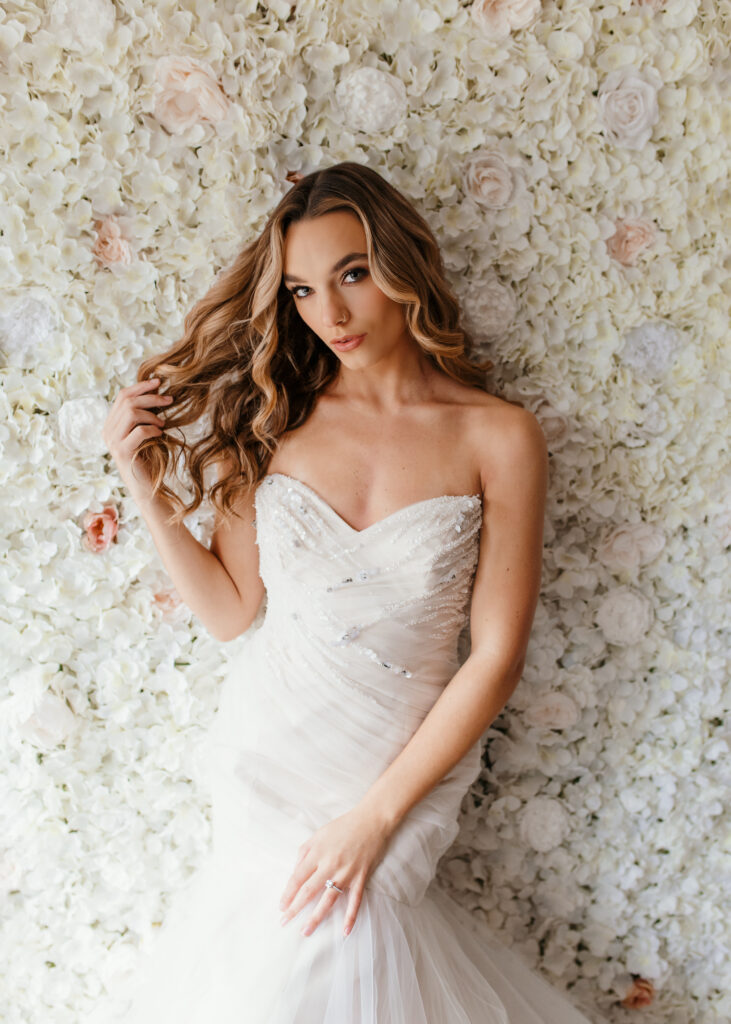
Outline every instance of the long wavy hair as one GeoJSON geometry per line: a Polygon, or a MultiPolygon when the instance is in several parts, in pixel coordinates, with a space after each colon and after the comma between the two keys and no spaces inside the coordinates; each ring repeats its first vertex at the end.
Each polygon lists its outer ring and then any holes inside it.
{"type": "Polygon", "coordinates": [[[369,167],[348,160],[300,177],[272,211],[260,235],[237,255],[185,317],[183,337],[163,354],[146,359],[138,369],[138,381],[160,377],[160,390],[174,399],[164,411],[165,430],[143,441],[135,453],[151,476],[155,493],[161,494],[172,507],[171,522],[179,522],[207,498],[225,519],[235,511],[236,498],[261,480],[282,435],[302,425],[313,410],[319,393],[338,375],[340,358],[304,324],[283,281],[285,238],[289,224],[337,210],[352,210],[361,220],[367,240],[368,262],[373,281],[388,297],[404,305],[407,328],[433,365],[454,379],[487,391],[485,376],[495,365],[489,360],[478,361],[467,356],[473,340],[461,324],[459,303],[448,285],[438,245],[426,221],[397,189],[369,167]],[[188,504],[164,482],[170,470],[179,468],[181,457],[194,493],[188,504]],[[171,434],[171,430],[198,423],[197,440],[171,434]],[[207,492],[205,475],[208,468],[218,470],[218,477],[207,492]]]}

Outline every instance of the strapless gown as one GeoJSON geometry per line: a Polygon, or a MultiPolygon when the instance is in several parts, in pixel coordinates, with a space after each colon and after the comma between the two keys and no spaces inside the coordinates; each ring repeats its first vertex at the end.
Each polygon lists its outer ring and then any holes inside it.
{"type": "Polygon", "coordinates": [[[126,1024],[587,1024],[587,1017],[435,882],[437,862],[457,837],[461,800],[481,769],[482,740],[478,741],[446,777],[403,818],[367,882],[351,934],[342,936],[348,896],[344,893],[309,937],[300,932],[322,893],[282,927],[278,902],[295,865],[297,850],[313,831],[355,806],[411,737],[464,658],[470,596],[477,562],[482,511],[481,495],[445,495],[414,503],[359,531],[351,527],[312,488],[291,477],[272,472],[259,483],[254,501],[261,576],[266,588],[266,613],[232,660],[206,742],[204,763],[212,802],[212,844],[209,857],[175,897],[155,941],[126,980],[116,986],[113,1014],[99,1005],[93,1020],[126,1024]]]}

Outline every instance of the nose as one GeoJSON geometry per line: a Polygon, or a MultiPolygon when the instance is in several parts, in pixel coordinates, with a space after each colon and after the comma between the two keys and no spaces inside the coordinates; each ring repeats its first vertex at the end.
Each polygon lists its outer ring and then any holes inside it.
{"type": "Polygon", "coordinates": [[[341,296],[334,292],[324,291],[321,307],[321,315],[324,326],[331,328],[347,322],[349,315],[341,296]]]}

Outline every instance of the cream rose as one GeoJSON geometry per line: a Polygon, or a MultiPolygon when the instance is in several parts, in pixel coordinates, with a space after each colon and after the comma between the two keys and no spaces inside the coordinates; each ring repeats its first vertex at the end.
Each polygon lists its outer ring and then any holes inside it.
{"type": "Polygon", "coordinates": [[[597,549],[597,558],[610,569],[620,569],[635,570],[640,566],[651,561],[661,552],[665,545],[665,536],[659,528],[647,523],[636,523],[617,526],[603,538],[597,549]]]}
{"type": "Polygon", "coordinates": [[[631,66],[610,72],[603,80],[598,91],[598,103],[607,137],[614,143],[636,150],[641,150],[651,136],[653,127],[659,116],[657,93],[662,84],[656,72],[647,71],[643,74],[631,66]]]}
{"type": "Polygon", "coordinates": [[[651,627],[654,617],[652,605],[644,595],[626,586],[614,588],[603,600],[596,613],[596,621],[608,642],[620,646],[625,646],[637,643],[651,627]]]}
{"type": "Polygon", "coordinates": [[[103,454],[107,449],[101,433],[108,413],[108,406],[103,398],[95,396],[67,400],[61,407],[57,415],[57,424],[60,440],[69,448],[84,454],[103,454]]]}
{"type": "Polygon", "coordinates": [[[230,103],[218,83],[214,72],[210,65],[187,57],[169,56],[158,59],[155,70],[155,80],[160,89],[155,102],[154,110],[155,116],[170,133],[180,134],[201,120],[218,122],[224,119],[229,111],[230,103]]]}
{"type": "Polygon", "coordinates": [[[495,40],[506,39],[512,31],[524,28],[532,24],[539,17],[541,10],[540,0],[475,0],[470,9],[470,14],[476,26],[486,35],[495,40]]]}
{"type": "Polygon", "coordinates": [[[465,163],[463,173],[464,187],[467,194],[477,202],[493,209],[500,209],[506,207],[512,199],[515,188],[513,173],[498,152],[478,152],[470,157],[465,163]]]}

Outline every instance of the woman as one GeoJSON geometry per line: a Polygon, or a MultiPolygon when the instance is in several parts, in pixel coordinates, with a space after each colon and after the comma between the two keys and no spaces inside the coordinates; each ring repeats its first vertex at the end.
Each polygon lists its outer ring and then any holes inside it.
{"type": "Polygon", "coordinates": [[[213,807],[212,856],[176,900],[141,972],[126,1020],[263,1024],[586,1024],[586,1018],[433,882],[438,861],[456,837],[461,800],[480,770],[482,737],[520,680],[540,583],[548,453],[534,415],[485,391],[486,364],[474,365],[433,234],[405,198],[372,170],[348,161],[302,177],[277,205],[259,238],[246,247],[187,317],[181,343],[140,367],[139,382],[118,395],[105,428],[105,440],[147,523],[177,592],[215,637],[227,642],[250,629],[265,597],[266,615],[241,648],[226,679],[208,747],[213,807]],[[181,521],[209,493],[218,513],[210,549],[196,541],[181,521]],[[164,480],[181,451],[194,494],[187,505],[164,480]],[[171,431],[208,417],[202,436],[186,444],[171,431]]]}

